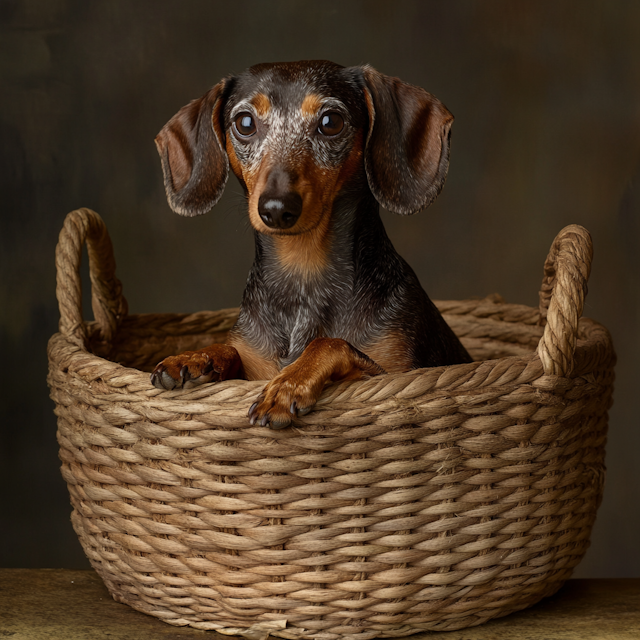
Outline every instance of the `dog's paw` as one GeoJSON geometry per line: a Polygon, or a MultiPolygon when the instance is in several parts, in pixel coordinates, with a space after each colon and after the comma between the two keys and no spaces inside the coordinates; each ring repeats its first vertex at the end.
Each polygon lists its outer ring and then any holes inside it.
{"type": "Polygon", "coordinates": [[[268,383],[256,402],[250,408],[248,414],[249,420],[252,425],[268,426],[273,429],[282,429],[287,427],[291,424],[294,417],[303,416],[310,412],[317,401],[324,385],[305,382],[298,382],[295,376],[281,374],[268,383]]]}
{"type": "Polygon", "coordinates": [[[188,351],[176,356],[167,357],[158,364],[151,375],[151,383],[157,388],[163,390],[170,390],[178,388],[191,388],[206,383],[224,380],[235,377],[240,368],[241,361],[236,349],[226,345],[217,344],[198,351],[188,351]]]}
{"type": "Polygon", "coordinates": [[[316,338],[307,347],[298,360],[284,368],[275,378],[268,383],[256,402],[250,407],[248,414],[251,425],[269,426],[273,429],[282,429],[290,425],[295,417],[303,416],[309,413],[321,395],[326,383],[343,380],[359,380],[364,377],[379,375],[385,372],[377,363],[342,339],[336,338],[316,338]]]}

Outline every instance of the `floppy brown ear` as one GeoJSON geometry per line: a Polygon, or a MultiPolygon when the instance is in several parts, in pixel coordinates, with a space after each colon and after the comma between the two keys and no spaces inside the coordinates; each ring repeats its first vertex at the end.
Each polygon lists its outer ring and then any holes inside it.
{"type": "Polygon", "coordinates": [[[166,193],[169,204],[174,211],[182,215],[193,216],[205,213],[213,207],[221,196],[228,177],[229,163],[225,150],[225,138],[222,116],[223,98],[228,80],[224,79],[202,97],[191,102],[172,117],[155,138],[156,145],[161,158],[166,193]]]}
{"type": "Polygon", "coordinates": [[[365,83],[365,97],[370,121],[365,153],[365,166],[369,185],[373,194],[381,205],[393,212],[403,214],[413,214],[426,207],[436,198],[442,188],[447,174],[449,162],[450,130],[454,117],[440,101],[423,89],[382,74],[371,67],[365,65],[363,72],[365,83]]]}

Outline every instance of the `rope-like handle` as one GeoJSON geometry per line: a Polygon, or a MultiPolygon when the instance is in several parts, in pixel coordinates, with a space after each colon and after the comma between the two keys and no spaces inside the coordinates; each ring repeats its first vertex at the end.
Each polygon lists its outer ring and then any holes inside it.
{"type": "Polygon", "coordinates": [[[83,243],[87,244],[92,295],[92,307],[95,318],[101,330],[102,336],[107,343],[111,342],[121,321],[127,314],[128,309],[126,300],[122,293],[122,285],[115,275],[115,263],[112,244],[103,220],[97,213],[89,209],[83,208],[71,212],[66,217],[56,249],[57,286],[56,291],[60,312],[59,331],[72,342],[82,346],[86,345],[86,330],[82,315],[82,292],[80,270],[83,243]]]}
{"type": "Polygon", "coordinates": [[[584,227],[577,225],[570,225],[561,230],[553,242],[544,266],[544,275],[540,293],[540,306],[541,324],[546,326],[537,350],[546,375],[570,376],[573,367],[579,319],[582,315],[593,254],[593,248],[590,234],[584,227]]]}

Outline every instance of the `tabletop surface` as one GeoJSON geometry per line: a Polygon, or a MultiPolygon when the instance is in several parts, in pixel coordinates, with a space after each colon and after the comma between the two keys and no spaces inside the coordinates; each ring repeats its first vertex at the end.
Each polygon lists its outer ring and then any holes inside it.
{"type": "MultiPolygon", "coordinates": [[[[114,601],[95,572],[53,569],[0,569],[0,637],[15,640],[231,640],[239,637],[169,625],[114,601]]],[[[415,640],[640,640],[640,579],[605,579],[571,580],[554,596],[527,610],[479,626],[458,631],[419,633],[408,637],[415,640]]]]}

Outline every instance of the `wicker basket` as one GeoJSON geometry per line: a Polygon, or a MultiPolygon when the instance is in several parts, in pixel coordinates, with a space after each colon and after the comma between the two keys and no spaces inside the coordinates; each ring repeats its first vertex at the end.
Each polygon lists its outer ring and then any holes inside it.
{"type": "Polygon", "coordinates": [[[586,551],[603,488],[605,443],[615,357],[607,329],[581,316],[592,252],[589,233],[578,225],[565,228],[555,240],[545,266],[540,310],[491,298],[437,303],[474,358],[475,363],[413,371],[328,387],[313,412],[281,432],[247,424],[247,410],[263,386],[263,382],[229,381],[185,391],[159,391],[150,384],[148,372],[165,355],[223,340],[238,310],[179,314],[127,315],[105,225],[97,214],[85,209],[68,214],[56,252],[61,331],[49,341],[51,395],[56,404],[62,473],[71,494],[73,525],[91,562],[116,600],[171,623],[265,639],[269,635],[292,639],[349,640],[407,636],[423,630],[458,630],[527,607],[552,594],[566,581],[586,551]],[[82,245],[88,245],[95,322],[83,323],[79,269],[82,245]]]}

